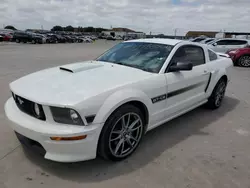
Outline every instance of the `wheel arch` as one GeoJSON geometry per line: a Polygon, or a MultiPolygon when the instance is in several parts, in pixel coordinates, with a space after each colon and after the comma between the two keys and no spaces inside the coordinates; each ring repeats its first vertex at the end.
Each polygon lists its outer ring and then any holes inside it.
{"type": "Polygon", "coordinates": [[[150,111],[151,113],[150,104],[150,100],[145,93],[139,90],[131,89],[127,90],[122,90],[115,93],[110,96],[106,99],[101,107],[97,113],[95,120],[95,122],[100,123],[105,123],[110,116],[119,108],[124,105],[129,104],[133,105],[141,110],[145,118],[146,124],[147,126],[150,119],[150,111]]]}
{"type": "Polygon", "coordinates": [[[229,78],[230,77],[228,77],[226,69],[222,69],[218,71],[214,71],[210,74],[212,74],[211,77],[211,81],[210,81],[206,94],[208,98],[212,93],[212,92],[216,85],[219,81],[220,79],[224,79],[228,84],[229,78]]]}

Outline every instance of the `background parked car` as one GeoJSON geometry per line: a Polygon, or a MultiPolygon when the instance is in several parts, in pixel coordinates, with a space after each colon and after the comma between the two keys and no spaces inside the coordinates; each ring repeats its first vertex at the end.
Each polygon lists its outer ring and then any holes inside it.
{"type": "Polygon", "coordinates": [[[72,37],[68,35],[66,35],[62,36],[66,39],[66,42],[70,43],[74,43],[75,41],[73,37],[72,39],[72,37]]]}
{"type": "Polygon", "coordinates": [[[0,34],[0,42],[4,41],[3,40],[3,38],[0,34]]]}
{"type": "Polygon", "coordinates": [[[43,39],[42,37],[35,34],[23,32],[15,32],[13,36],[12,40],[18,43],[22,42],[25,43],[30,42],[34,44],[38,43],[41,44],[43,43],[43,39]]]}
{"type": "Polygon", "coordinates": [[[46,43],[47,38],[46,35],[42,34],[30,33],[38,37],[41,37],[42,39],[42,43],[46,43]]]}
{"type": "Polygon", "coordinates": [[[47,34],[46,37],[46,43],[57,43],[57,37],[56,39],[55,35],[47,34]]]}
{"type": "Polygon", "coordinates": [[[112,36],[109,36],[105,39],[110,40],[111,40],[115,41],[116,39],[116,38],[112,36]]]}
{"type": "Polygon", "coordinates": [[[209,43],[215,40],[215,38],[207,38],[205,39],[200,41],[200,43],[205,44],[209,43]]]}
{"type": "Polygon", "coordinates": [[[118,40],[122,40],[122,37],[120,36],[115,36],[115,39],[118,40]]]}
{"type": "Polygon", "coordinates": [[[3,41],[11,41],[13,36],[11,34],[5,33],[0,33],[0,37],[1,36],[3,41]]]}
{"type": "Polygon", "coordinates": [[[94,41],[88,37],[84,36],[86,37],[81,38],[83,39],[83,42],[90,43],[92,43],[94,41]]]}
{"type": "Polygon", "coordinates": [[[65,43],[66,42],[66,38],[61,35],[57,34],[53,35],[55,34],[50,35],[55,38],[57,44],[58,43],[65,43]]]}
{"type": "Polygon", "coordinates": [[[245,39],[234,39],[227,38],[223,39],[218,39],[211,42],[207,43],[211,49],[217,52],[225,53],[229,50],[237,49],[240,48],[244,48],[248,46],[249,46],[249,41],[245,39]]]}
{"type": "Polygon", "coordinates": [[[233,50],[229,50],[227,53],[231,58],[235,65],[241,66],[244,67],[250,67],[250,47],[246,47],[248,48],[242,48],[233,50]]]}
{"type": "Polygon", "coordinates": [[[204,36],[200,37],[197,37],[193,39],[189,40],[192,42],[200,42],[207,38],[208,37],[202,37],[204,36]]]}

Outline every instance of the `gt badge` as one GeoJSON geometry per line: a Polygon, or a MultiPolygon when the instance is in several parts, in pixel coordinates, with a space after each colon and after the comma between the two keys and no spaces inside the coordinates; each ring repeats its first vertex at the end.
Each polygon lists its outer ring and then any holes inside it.
{"type": "Polygon", "coordinates": [[[158,96],[151,99],[152,100],[152,104],[153,103],[159,102],[166,99],[167,97],[167,95],[165,94],[158,96]]]}

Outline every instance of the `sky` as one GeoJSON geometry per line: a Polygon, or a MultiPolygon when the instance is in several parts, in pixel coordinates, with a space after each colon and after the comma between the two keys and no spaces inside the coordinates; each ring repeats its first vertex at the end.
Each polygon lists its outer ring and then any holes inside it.
{"type": "Polygon", "coordinates": [[[139,31],[149,33],[150,31],[154,34],[166,34],[173,35],[176,28],[177,30],[177,35],[185,35],[187,31],[191,30],[210,31],[235,31],[250,32],[250,0],[0,0],[0,28],[7,25],[12,25],[19,29],[25,29],[29,28],[38,29],[42,27],[45,29],[50,29],[55,25],[65,26],[70,25],[76,27],[80,26],[85,27],[89,26],[109,28],[114,27],[124,27],[139,31]]]}

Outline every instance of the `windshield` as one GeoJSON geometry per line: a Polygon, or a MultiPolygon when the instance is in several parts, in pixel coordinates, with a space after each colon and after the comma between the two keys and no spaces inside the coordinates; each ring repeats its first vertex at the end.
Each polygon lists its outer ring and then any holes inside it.
{"type": "Polygon", "coordinates": [[[98,58],[97,57],[97,61],[101,61],[119,64],[136,68],[146,71],[156,73],[158,73],[165,62],[173,47],[173,46],[169,45],[152,43],[138,42],[124,42],[126,43],[121,43],[115,46],[102,55],[98,58]]]}

